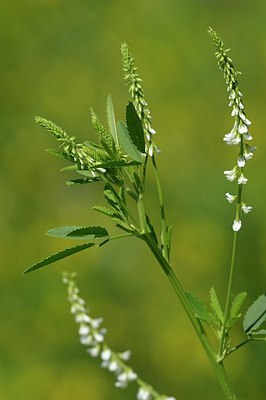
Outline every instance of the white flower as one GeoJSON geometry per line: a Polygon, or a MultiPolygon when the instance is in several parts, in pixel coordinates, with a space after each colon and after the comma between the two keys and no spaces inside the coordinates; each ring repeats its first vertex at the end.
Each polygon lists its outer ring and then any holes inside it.
{"type": "Polygon", "coordinates": [[[240,122],[238,128],[238,132],[241,134],[246,134],[248,132],[248,128],[244,123],[240,122]]]}
{"type": "Polygon", "coordinates": [[[234,181],[237,175],[237,169],[235,166],[232,170],[224,171],[224,174],[226,178],[227,179],[231,182],[234,181]]]}
{"type": "Polygon", "coordinates": [[[110,349],[107,348],[101,352],[101,357],[103,361],[106,361],[110,360],[112,353],[110,349]]]}
{"type": "Polygon", "coordinates": [[[116,387],[125,388],[128,384],[129,382],[137,379],[137,375],[134,371],[130,369],[131,370],[125,371],[121,373],[117,376],[117,381],[115,384],[116,387]]]}
{"type": "Polygon", "coordinates": [[[227,200],[229,203],[233,203],[235,200],[237,196],[235,195],[231,195],[231,194],[227,192],[225,195],[227,200]]]}
{"type": "Polygon", "coordinates": [[[117,372],[117,374],[120,370],[120,368],[116,361],[112,361],[109,365],[108,367],[109,371],[113,372],[117,372]]]}
{"type": "Polygon", "coordinates": [[[96,345],[96,346],[90,349],[87,349],[87,352],[93,357],[98,357],[98,356],[100,352],[100,346],[96,345]]]}
{"type": "Polygon", "coordinates": [[[248,180],[243,174],[242,172],[240,176],[238,179],[238,184],[246,184],[248,180]]]}
{"type": "Polygon", "coordinates": [[[238,232],[240,230],[241,226],[241,220],[234,220],[232,228],[233,228],[233,231],[238,232]]]}
{"type": "Polygon", "coordinates": [[[226,144],[231,145],[236,145],[240,143],[241,139],[241,138],[237,131],[233,129],[230,133],[226,134],[225,135],[223,139],[226,143],[226,144]]]}
{"type": "Polygon", "coordinates": [[[244,137],[245,139],[250,141],[251,139],[252,141],[252,137],[247,131],[245,134],[244,132],[244,137]]]}
{"type": "Polygon", "coordinates": [[[127,361],[129,360],[131,355],[131,351],[129,350],[126,351],[119,354],[121,358],[123,361],[127,361]]]}
{"type": "Polygon", "coordinates": [[[155,134],[156,132],[156,130],[151,127],[150,126],[149,131],[151,134],[155,134]]]}
{"type": "Polygon", "coordinates": [[[95,332],[94,331],[93,336],[97,343],[102,343],[104,340],[104,333],[102,332],[95,332]]]}
{"type": "Polygon", "coordinates": [[[79,328],[79,335],[84,336],[88,335],[90,331],[90,329],[88,325],[82,324],[81,324],[79,328]]]}
{"type": "Polygon", "coordinates": [[[245,166],[246,161],[244,157],[245,156],[240,155],[242,156],[239,156],[238,161],[238,166],[241,168],[245,166]]]}
{"type": "Polygon", "coordinates": [[[102,322],[103,322],[103,318],[99,317],[101,318],[93,319],[91,320],[91,324],[93,328],[98,329],[102,322]]]}
{"type": "Polygon", "coordinates": [[[231,114],[231,116],[236,116],[239,112],[239,110],[237,106],[235,105],[234,104],[231,114]]]}
{"type": "Polygon", "coordinates": [[[80,343],[86,346],[92,345],[94,342],[92,337],[90,336],[81,336],[80,339],[80,343]]]}
{"type": "Polygon", "coordinates": [[[143,388],[139,388],[137,395],[137,400],[149,400],[151,398],[151,394],[148,390],[143,388]]]}
{"type": "Polygon", "coordinates": [[[89,316],[87,314],[83,313],[77,313],[75,317],[76,322],[79,323],[85,322],[86,323],[90,323],[90,319],[91,320],[89,316]]]}
{"type": "Polygon", "coordinates": [[[249,160],[253,157],[253,153],[251,152],[244,152],[244,156],[247,162],[249,160]]]}
{"type": "Polygon", "coordinates": [[[248,206],[244,203],[242,203],[242,209],[245,214],[246,214],[252,211],[253,207],[252,206],[248,206]]]}
{"type": "Polygon", "coordinates": [[[245,125],[249,126],[251,125],[251,121],[249,120],[248,119],[245,114],[244,112],[240,112],[239,115],[239,116],[245,125]]]}

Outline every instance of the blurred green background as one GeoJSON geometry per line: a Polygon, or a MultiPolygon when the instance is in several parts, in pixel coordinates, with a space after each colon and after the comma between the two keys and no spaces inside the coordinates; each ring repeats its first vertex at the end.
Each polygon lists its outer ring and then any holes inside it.
{"type": "MultiPolygon", "coordinates": [[[[80,139],[94,138],[89,121],[89,110],[92,105],[100,117],[104,119],[106,97],[111,92],[115,104],[117,117],[122,119],[128,96],[122,77],[120,59],[120,42],[126,41],[135,57],[144,82],[145,93],[157,132],[156,141],[162,152],[159,158],[159,166],[165,192],[168,220],[174,224],[173,265],[185,287],[207,302],[209,289],[214,284],[221,298],[225,298],[225,286],[231,249],[233,208],[226,203],[223,193],[234,190],[221,172],[234,166],[236,151],[223,144],[222,137],[232,126],[222,74],[217,68],[212,46],[206,31],[210,24],[221,34],[243,76],[239,78],[248,116],[252,121],[252,132],[258,151],[246,170],[249,181],[244,194],[247,203],[254,205],[255,211],[244,218],[240,241],[236,290],[248,290],[247,307],[265,288],[266,224],[265,98],[266,94],[266,1],[228,0],[78,0],[74,2],[63,0],[2,0],[0,4],[1,154],[0,164],[1,205],[0,332],[0,398],[6,400],[135,399],[135,388],[125,391],[114,389],[112,375],[98,367],[98,360],[91,360],[78,341],[77,329],[71,317],[60,275],[63,270],[78,271],[78,283],[93,315],[104,317],[110,343],[114,349],[133,350],[132,365],[145,380],[155,385],[158,391],[173,395],[179,400],[224,399],[213,373],[192,329],[158,265],[142,244],[135,240],[118,241],[100,249],[92,249],[41,271],[25,276],[21,275],[25,268],[45,256],[64,248],[65,242],[44,236],[44,231],[56,226],[102,224],[112,231],[112,223],[89,209],[93,204],[103,204],[100,185],[69,188],[64,183],[70,174],[58,171],[66,164],[43,150],[56,144],[50,135],[35,125],[32,117],[40,115],[52,120],[80,139]]],[[[227,363],[228,372],[240,399],[264,400],[265,396],[265,350],[263,344],[253,343],[231,356],[227,363]]],[[[150,177],[149,209],[156,219],[156,202],[154,180],[150,177]]],[[[241,330],[235,329],[234,342],[242,340],[241,330]]]]}

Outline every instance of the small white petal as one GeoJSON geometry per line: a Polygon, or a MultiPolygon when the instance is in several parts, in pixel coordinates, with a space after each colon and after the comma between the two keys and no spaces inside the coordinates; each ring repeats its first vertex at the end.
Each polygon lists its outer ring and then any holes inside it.
{"type": "Polygon", "coordinates": [[[80,339],[80,343],[83,345],[88,346],[93,344],[93,342],[94,342],[92,337],[88,335],[89,336],[81,336],[80,339]]]}
{"type": "Polygon", "coordinates": [[[232,228],[233,228],[233,231],[238,232],[241,228],[241,221],[239,220],[234,220],[232,228]]]}
{"type": "Polygon", "coordinates": [[[155,131],[151,126],[149,129],[149,131],[151,134],[155,134],[156,133],[156,129],[155,131]]]}
{"type": "Polygon", "coordinates": [[[100,347],[98,346],[96,346],[92,348],[87,350],[88,353],[93,357],[98,357],[98,356],[100,352],[100,347]]]}
{"type": "Polygon", "coordinates": [[[110,349],[106,349],[101,352],[101,356],[102,360],[106,361],[109,360],[110,360],[112,353],[110,349]]]}
{"type": "Polygon", "coordinates": [[[238,159],[238,166],[241,168],[245,166],[246,161],[244,157],[242,156],[241,155],[238,159]]]}
{"type": "Polygon", "coordinates": [[[89,326],[82,324],[81,324],[79,328],[79,335],[84,336],[88,335],[90,331],[90,330],[89,326]]]}
{"type": "Polygon", "coordinates": [[[231,195],[231,194],[227,192],[225,195],[227,200],[229,203],[233,203],[235,200],[237,196],[235,195],[231,195]]]}
{"type": "Polygon", "coordinates": [[[238,127],[238,132],[241,134],[246,134],[248,132],[248,128],[245,124],[241,123],[240,123],[238,127]]]}
{"type": "Polygon", "coordinates": [[[247,140],[252,140],[252,137],[248,132],[244,134],[244,138],[247,140]]]}
{"type": "Polygon", "coordinates": [[[230,182],[234,181],[235,177],[236,179],[237,173],[237,169],[235,166],[232,170],[224,171],[224,174],[227,180],[228,179],[230,182]]]}
{"type": "Polygon", "coordinates": [[[248,180],[243,174],[243,172],[238,179],[238,184],[246,184],[248,180]]]}
{"type": "Polygon", "coordinates": [[[242,203],[242,209],[245,214],[247,214],[252,211],[253,207],[251,206],[247,206],[246,204],[242,203]]]}
{"type": "Polygon", "coordinates": [[[131,351],[129,350],[126,351],[122,353],[120,353],[120,356],[123,361],[127,361],[129,360],[131,355],[131,351]]]}
{"type": "Polygon", "coordinates": [[[150,393],[147,389],[141,388],[139,388],[137,395],[137,400],[148,400],[152,397],[150,397],[150,393]]]}
{"type": "Polygon", "coordinates": [[[92,327],[96,329],[99,328],[99,327],[103,321],[103,318],[98,318],[96,319],[92,319],[91,322],[92,327]]]}
{"type": "Polygon", "coordinates": [[[104,335],[100,332],[94,332],[93,336],[97,343],[102,343],[104,340],[104,335]]]}
{"type": "Polygon", "coordinates": [[[108,371],[114,372],[118,372],[120,371],[120,367],[118,365],[116,361],[112,361],[109,365],[108,369],[110,370],[108,371]]]}

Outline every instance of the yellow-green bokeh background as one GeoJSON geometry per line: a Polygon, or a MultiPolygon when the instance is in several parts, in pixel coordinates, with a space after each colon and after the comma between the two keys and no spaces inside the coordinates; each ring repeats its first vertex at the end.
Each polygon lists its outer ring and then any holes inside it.
{"type": "MultiPolygon", "coordinates": [[[[128,97],[122,80],[119,46],[126,40],[137,60],[157,133],[156,140],[162,152],[159,163],[166,199],[168,220],[174,224],[172,263],[186,288],[207,302],[209,288],[214,284],[220,296],[224,299],[232,235],[231,227],[233,208],[224,201],[224,192],[235,190],[223,177],[222,171],[234,166],[235,150],[224,145],[221,138],[232,126],[222,76],[217,69],[207,30],[210,24],[222,35],[243,75],[240,79],[248,116],[252,121],[252,132],[258,151],[246,170],[250,182],[244,190],[245,199],[255,207],[254,212],[244,218],[241,234],[235,290],[249,291],[246,307],[265,289],[266,222],[266,164],[265,115],[266,81],[266,1],[260,0],[122,0],[2,0],[0,5],[1,153],[0,180],[1,184],[0,353],[0,399],[5,400],[135,399],[135,388],[122,392],[113,387],[113,377],[87,356],[78,341],[77,329],[69,313],[65,290],[61,282],[61,270],[79,271],[78,282],[94,316],[103,316],[108,330],[108,340],[115,349],[131,349],[133,366],[145,380],[155,385],[158,391],[174,395],[179,400],[224,399],[198,341],[162,272],[143,245],[135,240],[118,241],[101,249],[93,249],[30,275],[22,276],[25,267],[45,256],[64,248],[65,242],[44,236],[44,232],[53,226],[70,225],[105,224],[112,231],[111,223],[90,210],[91,205],[102,203],[100,185],[68,189],[63,182],[70,176],[58,170],[66,164],[43,151],[55,144],[53,138],[34,124],[33,117],[37,114],[51,119],[82,140],[94,136],[89,124],[89,107],[93,106],[101,118],[105,117],[105,102],[108,94],[112,93],[118,118],[122,118],[128,97]]],[[[265,396],[265,349],[262,343],[253,343],[232,356],[226,366],[240,400],[263,400],[265,396]]],[[[150,176],[149,208],[154,217],[157,205],[154,182],[150,176]]],[[[242,339],[240,329],[235,331],[234,341],[242,339]]]]}

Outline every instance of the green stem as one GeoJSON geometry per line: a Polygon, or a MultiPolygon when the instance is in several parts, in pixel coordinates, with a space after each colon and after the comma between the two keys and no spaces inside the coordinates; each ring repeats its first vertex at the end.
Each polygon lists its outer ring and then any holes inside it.
{"type": "MultiPolygon", "coordinates": [[[[227,338],[228,334],[227,323],[230,316],[231,303],[232,297],[233,286],[235,274],[236,266],[236,260],[238,243],[239,231],[235,231],[233,237],[233,241],[231,261],[230,268],[229,280],[228,284],[226,300],[224,315],[224,320],[222,328],[221,335],[219,350],[219,360],[223,360],[226,355],[227,345],[227,338]]],[[[242,200],[241,202],[242,196],[242,185],[238,185],[237,207],[236,208],[236,220],[240,219],[241,208],[242,200]]]]}
{"type": "Polygon", "coordinates": [[[167,234],[166,220],[165,217],[165,209],[163,195],[158,171],[155,157],[153,154],[152,158],[152,162],[154,167],[155,172],[155,176],[158,194],[160,206],[161,222],[161,233],[162,249],[163,255],[168,261],[169,259],[166,243],[165,242],[167,234]]]}
{"type": "Polygon", "coordinates": [[[201,323],[195,316],[184,290],[174,272],[171,266],[155,243],[149,234],[145,234],[142,238],[144,239],[148,246],[159,263],[163,269],[173,288],[176,294],[184,308],[187,315],[190,320],[201,343],[215,372],[224,393],[227,400],[236,400],[236,396],[231,387],[222,362],[218,362],[216,354],[203,327],[201,323]]]}

